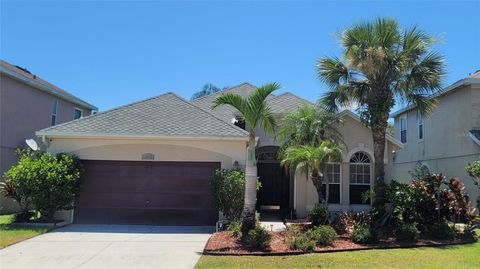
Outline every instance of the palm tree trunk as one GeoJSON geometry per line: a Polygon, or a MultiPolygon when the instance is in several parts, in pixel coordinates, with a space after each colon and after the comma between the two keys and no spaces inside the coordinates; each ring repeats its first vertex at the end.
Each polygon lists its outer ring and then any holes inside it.
{"type": "Polygon", "coordinates": [[[375,207],[382,209],[385,203],[385,177],[384,156],[386,140],[386,136],[387,118],[385,118],[384,122],[380,122],[380,123],[372,127],[372,132],[374,148],[374,169],[375,187],[375,191],[376,195],[374,203],[375,207]]]}
{"type": "Polygon", "coordinates": [[[249,143],[247,149],[247,155],[245,175],[245,200],[243,212],[242,229],[242,233],[246,236],[249,230],[255,228],[256,222],[255,212],[256,200],[256,183],[258,178],[257,175],[257,169],[255,155],[255,136],[251,134],[250,136],[249,143]]]}
{"type": "Polygon", "coordinates": [[[322,185],[322,179],[319,174],[318,170],[314,169],[312,172],[311,179],[317,191],[318,198],[318,202],[319,204],[323,204],[325,202],[323,198],[322,185]]]}

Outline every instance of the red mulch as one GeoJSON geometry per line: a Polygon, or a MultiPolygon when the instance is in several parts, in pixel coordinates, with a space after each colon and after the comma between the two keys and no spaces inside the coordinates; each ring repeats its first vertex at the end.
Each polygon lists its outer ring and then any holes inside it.
{"type": "MultiPolygon", "coordinates": [[[[271,232],[272,236],[272,240],[269,248],[265,252],[247,249],[243,246],[238,238],[232,236],[230,232],[226,231],[213,233],[204,249],[204,254],[219,255],[237,255],[278,254],[293,254],[304,253],[300,250],[292,250],[286,242],[289,237],[289,233],[285,231],[279,232],[271,232]]],[[[362,245],[354,243],[349,239],[348,234],[338,235],[332,246],[317,246],[313,252],[329,252],[353,250],[380,248],[398,248],[405,247],[428,246],[439,246],[449,244],[469,243],[471,241],[461,240],[450,241],[446,240],[434,240],[426,238],[419,239],[417,242],[398,242],[392,237],[384,238],[380,239],[377,243],[369,245],[362,245]]]]}

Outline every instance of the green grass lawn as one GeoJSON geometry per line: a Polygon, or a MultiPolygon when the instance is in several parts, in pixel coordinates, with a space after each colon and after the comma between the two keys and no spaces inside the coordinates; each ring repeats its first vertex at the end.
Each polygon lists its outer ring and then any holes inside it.
{"type": "MultiPolygon", "coordinates": [[[[264,257],[252,256],[202,256],[196,266],[196,268],[369,268],[430,268],[434,269],[441,268],[480,268],[480,243],[461,245],[456,245],[444,247],[437,247],[402,249],[380,250],[370,250],[346,252],[329,253],[309,254],[294,256],[268,256],[264,257]]],[[[480,230],[477,230],[478,235],[480,230]]]]}
{"type": "Polygon", "coordinates": [[[48,228],[19,227],[10,225],[13,221],[14,215],[0,215],[0,248],[3,248],[23,240],[42,234],[48,231],[48,228]]]}

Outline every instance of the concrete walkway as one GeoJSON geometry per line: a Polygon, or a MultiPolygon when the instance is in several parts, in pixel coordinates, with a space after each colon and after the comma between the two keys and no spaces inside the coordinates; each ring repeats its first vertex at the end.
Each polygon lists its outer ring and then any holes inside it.
{"type": "Polygon", "coordinates": [[[70,225],[16,244],[0,250],[0,267],[9,269],[20,268],[115,268],[192,268],[197,262],[214,227],[157,226],[103,225],[70,225]]]}

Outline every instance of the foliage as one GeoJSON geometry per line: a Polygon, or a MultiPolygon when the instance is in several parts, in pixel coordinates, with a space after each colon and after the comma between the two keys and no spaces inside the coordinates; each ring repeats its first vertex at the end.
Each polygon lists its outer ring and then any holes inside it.
{"type": "Polygon", "coordinates": [[[319,225],[328,224],[329,222],[329,216],[328,207],[324,204],[315,204],[308,214],[308,220],[315,226],[319,225]]]}
{"type": "Polygon", "coordinates": [[[310,252],[314,250],[315,249],[316,241],[305,235],[295,235],[287,240],[287,242],[292,250],[301,250],[305,252],[310,252]]]}
{"type": "Polygon", "coordinates": [[[362,224],[355,227],[354,227],[353,231],[351,235],[351,240],[355,243],[364,244],[368,244],[376,242],[378,239],[378,234],[376,230],[369,226],[364,224],[362,224]]]}
{"type": "Polygon", "coordinates": [[[16,214],[15,215],[15,222],[19,223],[26,222],[30,221],[35,215],[35,213],[31,211],[22,211],[16,214]]]}
{"type": "Polygon", "coordinates": [[[245,180],[245,174],[241,171],[237,169],[227,170],[229,169],[217,169],[214,176],[211,181],[211,184],[213,188],[214,200],[217,207],[228,220],[235,221],[240,220],[244,204],[245,180]]]}
{"type": "Polygon", "coordinates": [[[417,240],[420,233],[418,229],[416,228],[415,224],[412,224],[408,223],[410,224],[404,224],[400,226],[396,229],[395,234],[396,240],[403,241],[415,241],[417,240]]]}
{"type": "Polygon", "coordinates": [[[237,237],[241,237],[242,233],[241,232],[241,222],[239,221],[233,221],[229,223],[227,227],[227,231],[229,231],[233,236],[237,237]]]}
{"type": "MultiPolygon", "coordinates": [[[[474,183],[480,190],[480,160],[478,161],[472,162],[467,165],[466,168],[467,173],[468,173],[474,182],[474,183]]],[[[480,209],[480,196],[478,197],[477,198],[477,207],[479,211],[480,209]]]]}
{"type": "Polygon", "coordinates": [[[302,227],[299,225],[293,224],[289,224],[291,225],[288,225],[286,229],[287,229],[287,232],[291,235],[299,235],[303,233],[302,227]]]}
{"type": "Polygon", "coordinates": [[[343,232],[351,233],[355,227],[359,226],[360,225],[370,225],[371,221],[371,217],[369,213],[364,211],[358,212],[354,212],[348,211],[350,212],[340,212],[339,217],[337,225],[339,230],[343,232]]]}
{"type": "Polygon", "coordinates": [[[23,197],[27,201],[23,204],[33,204],[41,213],[43,218],[51,219],[56,211],[72,209],[74,201],[79,192],[80,180],[83,173],[83,169],[79,159],[75,156],[70,156],[65,153],[55,155],[38,151],[34,153],[28,150],[19,150],[20,155],[18,163],[9,169],[4,175],[6,184],[14,187],[16,193],[23,197]]]}
{"type": "Polygon", "coordinates": [[[272,237],[270,233],[264,228],[260,226],[250,230],[245,238],[245,245],[249,248],[259,250],[264,250],[270,245],[272,237]]]}
{"type": "Polygon", "coordinates": [[[437,239],[450,240],[455,238],[456,237],[456,233],[454,228],[449,225],[446,221],[442,221],[429,226],[428,227],[428,231],[430,235],[437,239]]]}
{"type": "Polygon", "coordinates": [[[322,225],[315,227],[307,232],[307,236],[312,239],[318,244],[323,246],[332,245],[333,241],[336,239],[337,234],[335,231],[331,226],[327,225],[322,225]]]}
{"type": "MultiPolygon", "coordinates": [[[[206,83],[201,90],[197,92],[192,95],[191,100],[193,100],[215,93],[220,91],[223,90],[213,84],[209,83],[206,83]]],[[[228,87],[224,87],[224,89],[226,88],[228,87]]]]}

